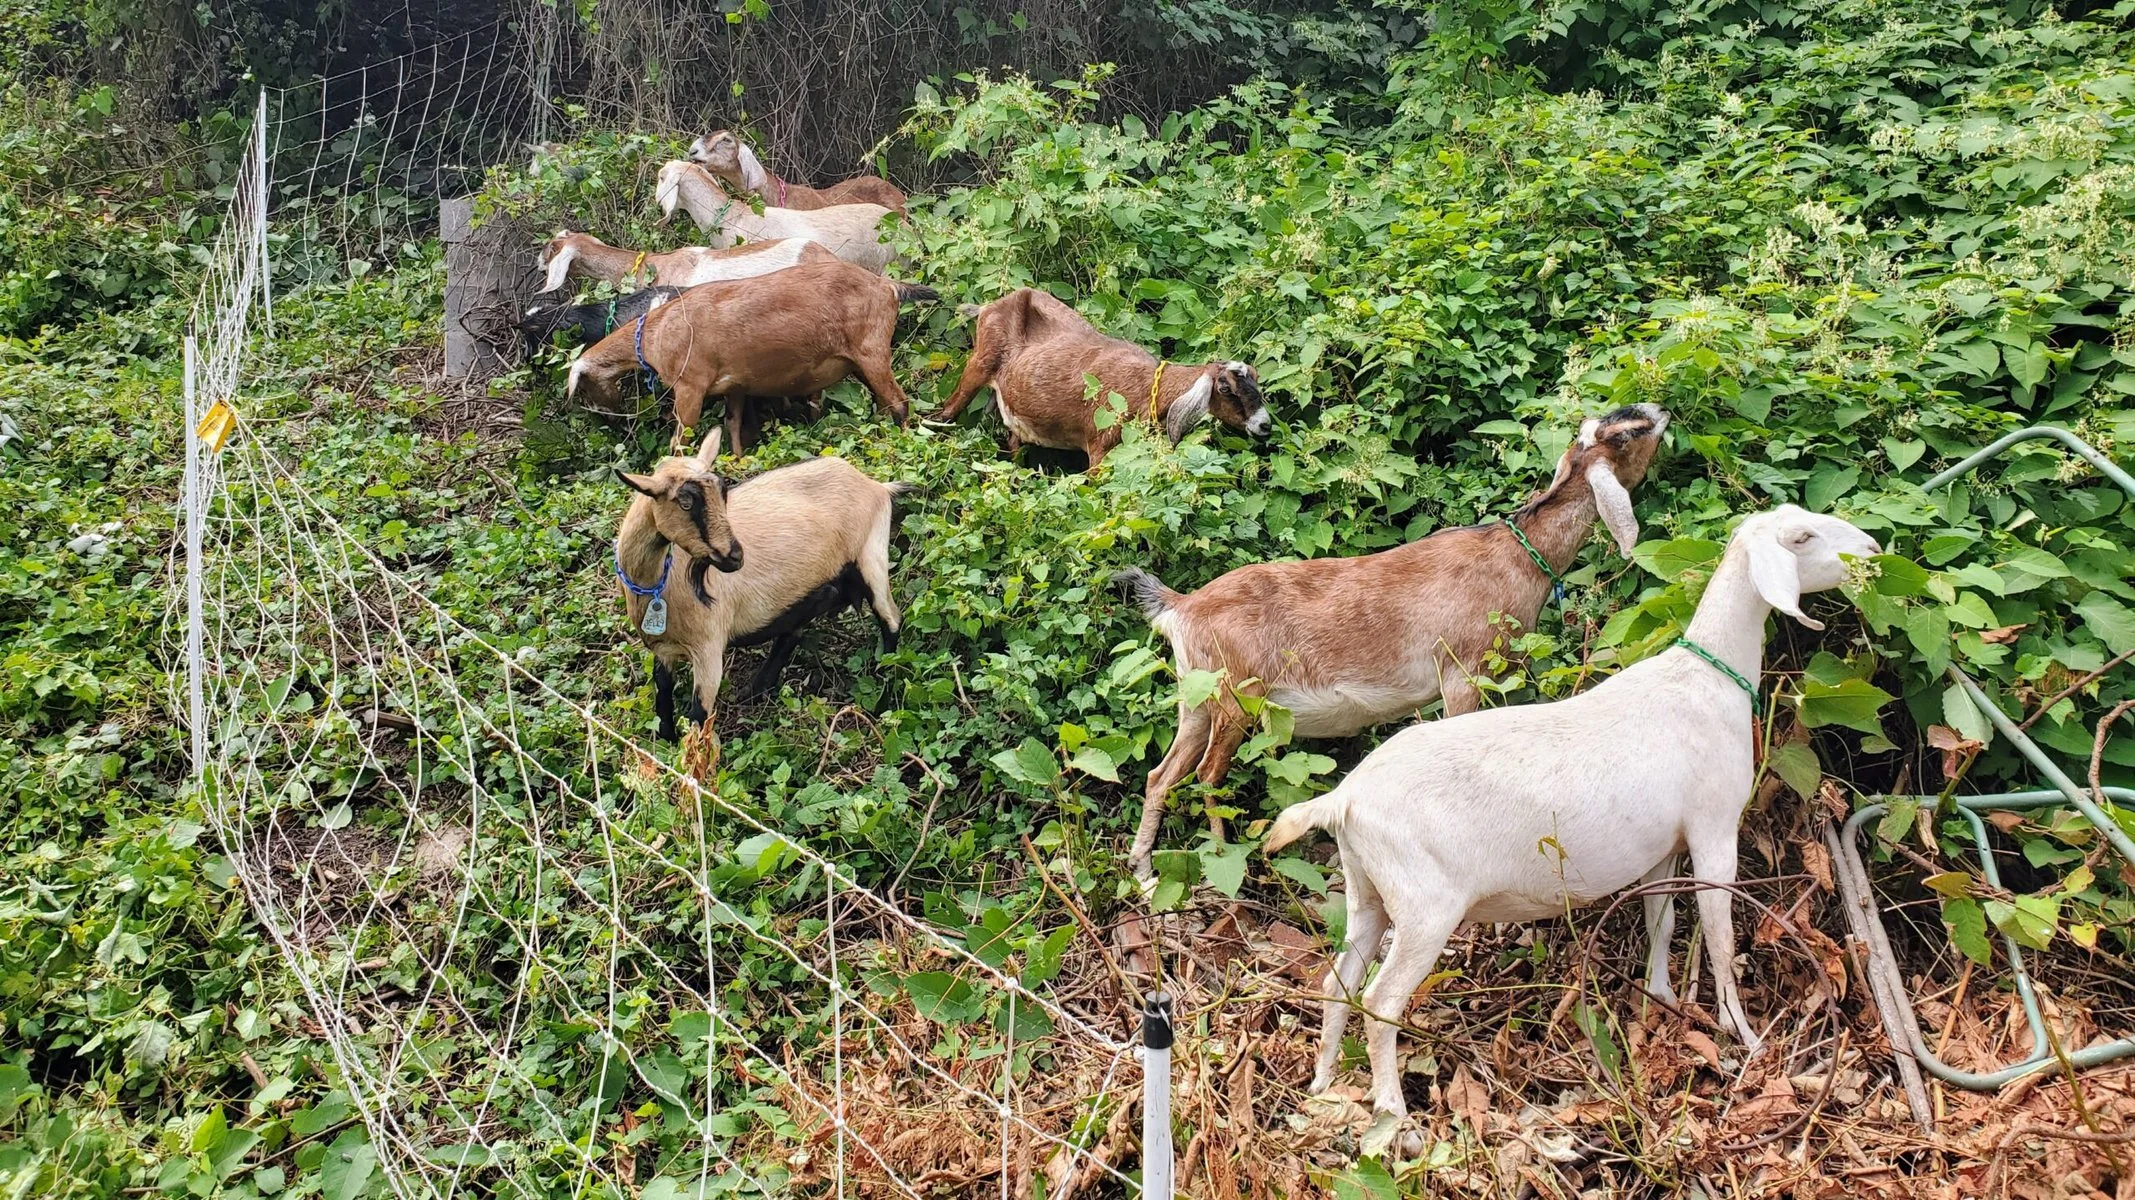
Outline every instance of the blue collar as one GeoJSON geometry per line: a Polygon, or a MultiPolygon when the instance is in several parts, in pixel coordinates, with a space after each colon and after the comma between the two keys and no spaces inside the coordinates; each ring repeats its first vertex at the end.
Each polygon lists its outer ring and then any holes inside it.
{"type": "Polygon", "coordinates": [[[663,561],[662,569],[658,581],[649,587],[639,585],[628,576],[621,563],[618,549],[615,559],[615,573],[630,593],[643,597],[660,598],[668,579],[672,560],[672,547],[670,547],[663,561]]]}
{"type": "Polygon", "coordinates": [[[657,373],[649,364],[643,355],[642,342],[645,320],[650,310],[636,319],[634,337],[634,349],[639,370],[644,381],[644,385],[648,391],[656,389],[660,382],[657,373]]]}

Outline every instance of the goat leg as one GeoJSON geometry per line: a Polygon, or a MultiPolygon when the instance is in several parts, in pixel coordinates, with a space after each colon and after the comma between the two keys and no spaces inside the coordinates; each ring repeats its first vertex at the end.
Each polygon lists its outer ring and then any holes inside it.
{"type": "Polygon", "coordinates": [[[673,665],[656,659],[653,670],[655,708],[659,723],[658,730],[658,740],[670,743],[678,741],[679,736],[676,722],[675,685],[673,665]]]}

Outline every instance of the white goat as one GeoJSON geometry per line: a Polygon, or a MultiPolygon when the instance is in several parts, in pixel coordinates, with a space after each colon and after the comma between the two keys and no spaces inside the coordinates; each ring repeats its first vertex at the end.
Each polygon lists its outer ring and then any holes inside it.
{"type": "MultiPolygon", "coordinates": [[[[1537,920],[1673,873],[1676,856],[1687,848],[1698,880],[1730,884],[1736,877],[1737,829],[1753,783],[1753,694],[1759,681],[1766,615],[1774,608],[1820,630],[1799,608],[1800,594],[1832,588],[1847,578],[1846,558],[1876,554],[1876,541],[1843,520],[1784,505],[1742,521],[1680,644],[1631,666],[1584,693],[1555,703],[1488,709],[1408,727],[1376,749],[1332,792],[1283,811],[1266,842],[1270,853],[1314,828],[1336,835],[1347,884],[1347,945],[1329,973],[1314,1093],[1332,1084],[1350,1001],[1391,924],[1394,936],[1380,972],[1363,994],[1375,1108],[1398,1116],[1405,1113],[1395,1027],[1459,924],[1537,920]]],[[[1754,1053],[1761,1043],[1741,1007],[1733,966],[1732,896],[1722,889],[1697,892],[1721,1022],[1754,1053]]],[[[1672,1002],[1667,969],[1673,898],[1646,897],[1649,990],[1672,1002]]]]}
{"type": "Polygon", "coordinates": [[[892,210],[879,204],[855,203],[808,211],[767,206],[759,216],[747,202],[731,198],[708,170],[692,162],[675,160],[662,165],[655,193],[663,214],[671,218],[677,206],[684,207],[714,246],[731,246],[738,237],[754,241],[787,238],[815,240],[842,259],[880,274],[895,257],[895,250],[881,238],[881,222],[892,210]]]}

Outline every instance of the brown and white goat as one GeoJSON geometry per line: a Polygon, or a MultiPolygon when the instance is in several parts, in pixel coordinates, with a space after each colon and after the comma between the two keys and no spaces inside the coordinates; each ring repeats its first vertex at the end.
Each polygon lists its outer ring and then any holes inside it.
{"type": "Polygon", "coordinates": [[[796,265],[837,261],[835,255],[819,244],[803,239],[779,239],[726,248],[689,247],[661,253],[636,252],[608,245],[590,234],[561,230],[541,249],[538,264],[545,276],[542,293],[561,289],[569,277],[591,278],[634,289],[651,286],[689,287],[708,282],[751,278],[796,265]]]}
{"type": "Polygon", "coordinates": [[[820,189],[790,182],[765,169],[749,146],[730,130],[720,130],[693,140],[688,158],[709,170],[729,187],[743,194],[755,194],[767,204],[806,212],[849,203],[879,204],[901,213],[905,211],[906,194],[879,176],[867,175],[854,177],[820,189]]]}
{"type": "Polygon", "coordinates": [[[678,206],[685,208],[713,246],[731,246],[738,238],[753,241],[802,237],[821,243],[841,259],[877,273],[884,272],[897,253],[882,237],[882,219],[894,211],[880,204],[850,203],[806,212],[780,207],[767,207],[758,215],[747,202],[730,197],[711,173],[695,163],[679,160],[666,163],[659,173],[655,200],[670,219],[678,206]]]}
{"type": "Polygon", "coordinates": [[[616,331],[580,355],[570,370],[566,395],[595,400],[604,407],[616,397],[620,378],[647,368],[673,391],[677,446],[699,422],[707,396],[727,398],[726,439],[739,452],[747,396],[808,396],[854,374],[901,425],[908,419],[908,401],[891,372],[891,348],[900,302],[935,300],[933,289],[891,281],[846,262],[794,267],[755,279],[701,285],[616,331]]]}
{"type": "Polygon", "coordinates": [[[722,435],[715,428],[695,456],[665,458],[648,474],[617,473],[635,493],[617,534],[615,564],[631,624],[654,656],[655,705],[662,739],[675,741],[674,666],[686,656],[693,667],[696,719],[704,721],[714,708],[727,647],[772,643],[771,651],[744,694],[753,695],[775,685],[808,622],[863,604],[873,607],[885,651],[894,650],[902,617],[890,590],[888,548],[895,497],[911,488],[877,482],[837,456],[813,457],[734,484],[712,470],[722,435]]]}
{"type": "Polygon", "coordinates": [[[1639,530],[1628,491],[1644,479],[1669,418],[1657,405],[1641,403],[1586,421],[1559,461],[1552,483],[1501,522],[1444,529],[1401,547],[1367,555],[1255,564],[1233,570],[1191,594],[1177,594],[1146,571],[1128,570],[1115,578],[1133,592],[1151,623],[1171,642],[1177,671],[1222,671],[1227,682],[1217,696],[1199,707],[1179,706],[1176,741],[1147,779],[1143,816],[1129,861],[1146,873],[1168,793],[1191,772],[1208,785],[1222,780],[1250,724],[1234,693],[1264,696],[1291,711],[1299,737],[1348,737],[1374,724],[1407,717],[1435,699],[1449,717],[1476,709],[1480,696],[1471,675],[1499,633],[1499,616],[1532,629],[1554,582],[1575,560],[1598,512],[1622,552],[1629,554],[1639,530]],[[1521,534],[1548,565],[1543,571],[1520,540],[1521,534]]]}
{"type": "Polygon", "coordinates": [[[1103,334],[1065,303],[1045,292],[1025,287],[977,309],[973,348],[955,392],[933,419],[953,422],[981,389],[991,384],[1013,453],[1024,444],[1085,451],[1092,471],[1120,441],[1129,420],[1149,420],[1175,444],[1205,416],[1259,438],[1272,427],[1253,369],[1244,363],[1168,364],[1135,344],[1103,334]],[[1108,391],[1126,400],[1127,413],[1106,428],[1098,428],[1096,414],[1108,391]],[[1084,376],[1095,376],[1103,387],[1096,397],[1089,396],[1084,376]]]}

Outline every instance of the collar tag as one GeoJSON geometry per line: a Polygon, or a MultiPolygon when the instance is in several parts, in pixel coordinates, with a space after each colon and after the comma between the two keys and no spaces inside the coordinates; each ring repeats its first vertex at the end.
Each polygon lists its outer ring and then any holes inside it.
{"type": "Polygon", "coordinates": [[[655,595],[648,605],[641,626],[642,631],[649,636],[661,636],[667,628],[668,610],[664,595],[655,595]]]}

